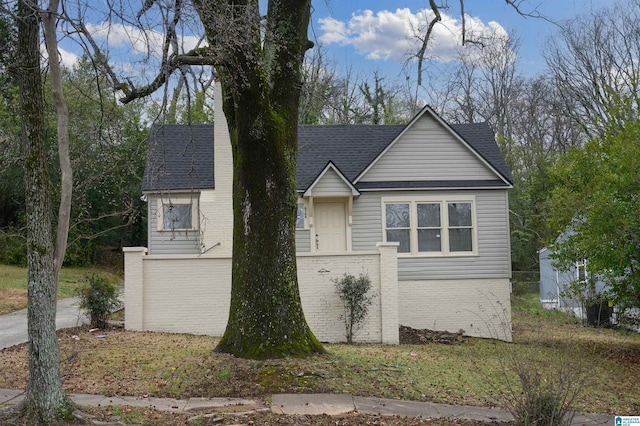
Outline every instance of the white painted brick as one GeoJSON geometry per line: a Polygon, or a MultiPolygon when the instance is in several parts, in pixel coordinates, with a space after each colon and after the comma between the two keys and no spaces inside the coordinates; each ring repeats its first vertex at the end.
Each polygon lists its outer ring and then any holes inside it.
{"type": "MultiPolygon", "coordinates": [[[[363,252],[327,255],[299,254],[297,261],[301,300],[307,321],[317,338],[324,342],[342,342],[346,341],[342,305],[335,291],[334,279],[340,279],[346,273],[356,275],[367,273],[372,282],[372,291],[376,294],[364,327],[355,334],[355,342],[398,344],[398,325],[456,332],[462,328],[466,335],[511,340],[511,323],[509,282],[505,279],[397,281],[396,247],[379,246],[379,252],[363,252]]],[[[226,255],[145,256],[142,248],[127,248],[125,252],[125,280],[126,328],[133,330],[175,332],[220,336],[224,332],[228,318],[231,289],[231,257],[226,255]]]]}
{"type": "MultiPolygon", "coordinates": [[[[142,252],[130,251],[125,253],[127,271],[125,281],[126,328],[134,330],[202,334],[218,336],[223,334],[228,318],[231,289],[231,257],[223,255],[144,256],[142,252]]],[[[357,253],[330,255],[302,255],[298,257],[298,273],[301,299],[306,318],[310,327],[318,339],[325,342],[342,342],[346,340],[341,301],[335,291],[335,284],[332,279],[339,279],[346,273],[357,275],[364,273],[369,275],[376,296],[365,325],[355,336],[355,342],[382,342],[381,324],[382,320],[380,293],[380,254],[375,252],[357,253]]],[[[391,318],[397,317],[397,313],[392,313],[391,318]]]]}
{"type": "Polygon", "coordinates": [[[456,332],[462,329],[466,335],[478,337],[497,338],[511,342],[510,284],[508,279],[475,279],[473,280],[443,280],[399,281],[400,324],[414,328],[456,332]]]}

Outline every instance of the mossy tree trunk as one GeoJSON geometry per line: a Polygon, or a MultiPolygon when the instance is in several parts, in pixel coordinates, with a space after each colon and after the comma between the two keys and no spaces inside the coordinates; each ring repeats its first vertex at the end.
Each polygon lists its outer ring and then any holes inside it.
{"type": "Polygon", "coordinates": [[[63,389],[59,369],[59,349],[55,329],[56,303],[56,286],[52,232],[52,221],[47,158],[42,78],[40,64],[40,24],[38,2],[33,0],[19,0],[17,17],[18,35],[17,63],[14,70],[20,87],[20,110],[25,163],[27,230],[29,370],[26,395],[21,410],[29,424],[51,424],[58,420],[70,417],[72,406],[63,389]]]}
{"type": "Polygon", "coordinates": [[[234,161],[234,184],[233,188],[234,222],[231,307],[227,328],[216,350],[241,357],[258,359],[291,356],[304,356],[324,350],[310,330],[303,314],[298,287],[295,248],[296,177],[298,110],[301,79],[301,68],[305,51],[311,46],[306,36],[310,15],[310,0],[271,0],[268,7],[265,27],[261,21],[257,1],[194,1],[218,64],[218,71],[222,85],[224,110],[228,121],[234,161]]]}

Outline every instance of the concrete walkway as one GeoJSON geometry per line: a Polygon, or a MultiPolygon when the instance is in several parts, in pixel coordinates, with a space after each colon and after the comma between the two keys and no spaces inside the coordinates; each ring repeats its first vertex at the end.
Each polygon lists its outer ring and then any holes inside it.
{"type": "MultiPolygon", "coordinates": [[[[377,398],[355,397],[343,394],[273,394],[270,407],[261,401],[244,398],[191,398],[187,400],[160,398],[113,397],[85,394],[71,394],[71,398],[78,406],[120,406],[147,407],[162,411],[173,412],[190,412],[196,410],[201,414],[208,409],[213,412],[217,409],[229,406],[241,406],[243,413],[269,409],[276,414],[291,415],[319,415],[323,414],[338,415],[356,412],[362,414],[389,416],[400,416],[416,418],[440,418],[463,419],[491,422],[508,422],[514,419],[509,413],[501,409],[480,407],[451,405],[377,398]]],[[[572,425],[579,426],[610,426],[614,424],[614,416],[591,414],[577,414],[574,419],[572,425]]],[[[15,405],[22,401],[24,395],[23,391],[0,389],[0,408],[4,405],[15,405]]]]}
{"type": "MultiPolygon", "coordinates": [[[[28,341],[27,328],[27,310],[26,309],[0,316],[0,350],[19,344],[24,343],[28,341]]],[[[56,319],[56,329],[74,327],[88,322],[86,317],[79,312],[79,298],[67,298],[58,300],[57,304],[56,319]]]]}

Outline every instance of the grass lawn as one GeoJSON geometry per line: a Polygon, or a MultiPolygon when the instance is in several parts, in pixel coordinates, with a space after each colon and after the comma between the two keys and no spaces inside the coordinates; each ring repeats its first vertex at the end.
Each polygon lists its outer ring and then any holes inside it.
{"type": "MultiPolygon", "coordinates": [[[[274,393],[347,393],[355,395],[486,406],[503,406],[508,383],[515,383],[511,359],[523,360],[543,381],[552,379],[569,366],[574,381],[585,378],[575,405],[579,411],[623,415],[637,415],[640,410],[640,336],[636,333],[610,329],[587,328],[575,320],[562,314],[541,309],[536,302],[537,294],[514,299],[513,310],[514,344],[484,339],[466,338],[460,344],[447,345],[431,343],[422,345],[325,345],[328,354],[309,358],[260,361],[244,360],[212,352],[217,341],[213,337],[157,333],[139,333],[115,329],[106,331],[107,337],[98,339],[85,328],[62,330],[59,334],[65,388],[70,392],[186,398],[196,396],[245,396],[265,398],[274,393]]],[[[26,346],[22,345],[0,351],[0,388],[25,388],[27,373],[26,346]]]]}
{"type": "MultiPolygon", "coordinates": [[[[21,267],[4,265],[0,265],[0,315],[6,314],[14,311],[26,308],[27,302],[27,269],[21,267]]],[[[103,274],[116,281],[119,279],[118,275],[93,268],[62,268],[60,276],[58,294],[58,298],[67,298],[75,295],[77,289],[82,283],[83,277],[85,274],[93,272],[103,274]]]]}

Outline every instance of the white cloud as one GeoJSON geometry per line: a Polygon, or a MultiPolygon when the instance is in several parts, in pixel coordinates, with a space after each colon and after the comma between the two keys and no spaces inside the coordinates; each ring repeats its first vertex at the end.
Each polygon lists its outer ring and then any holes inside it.
{"type": "MultiPolygon", "coordinates": [[[[319,40],[326,44],[336,43],[353,46],[357,52],[371,59],[377,59],[402,61],[419,50],[421,42],[416,36],[424,34],[429,23],[434,17],[434,13],[429,9],[424,9],[414,13],[408,8],[398,8],[395,12],[384,10],[376,12],[365,10],[354,13],[349,21],[343,22],[330,17],[318,20],[322,33],[319,40]]],[[[429,44],[428,56],[447,62],[455,60],[458,56],[457,51],[461,42],[462,25],[460,19],[441,12],[442,21],[435,26],[429,44]]],[[[508,34],[499,23],[492,21],[486,24],[477,18],[466,15],[467,37],[482,38],[498,35],[508,34]]]]}
{"type": "Polygon", "coordinates": [[[58,48],[62,64],[62,66],[68,69],[70,69],[78,62],[79,56],[60,47],[58,48]]]}
{"type": "MultiPolygon", "coordinates": [[[[144,30],[131,26],[106,22],[102,22],[97,24],[90,23],[86,25],[87,29],[95,39],[107,43],[108,48],[112,53],[119,50],[125,52],[125,56],[130,54],[149,56],[157,58],[161,58],[164,41],[164,33],[152,30],[144,30]]],[[[187,51],[195,47],[199,39],[197,36],[183,36],[179,41],[179,49],[183,52],[187,51]]]]}
{"type": "MultiPolygon", "coordinates": [[[[76,54],[66,50],[58,46],[59,57],[62,67],[70,69],[78,62],[79,56],[76,54]]],[[[40,46],[40,51],[43,59],[48,60],[48,53],[46,47],[43,42],[40,46]]]]}

